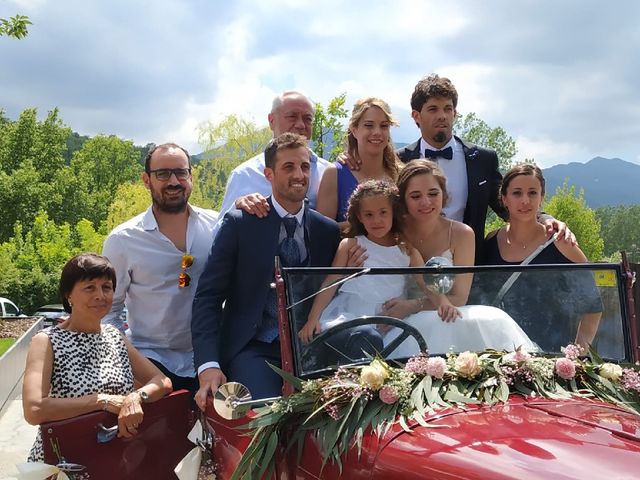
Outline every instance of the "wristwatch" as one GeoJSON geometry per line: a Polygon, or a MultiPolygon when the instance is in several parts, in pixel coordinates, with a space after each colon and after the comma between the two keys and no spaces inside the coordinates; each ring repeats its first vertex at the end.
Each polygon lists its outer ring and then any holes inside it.
{"type": "Polygon", "coordinates": [[[149,396],[147,392],[143,390],[138,390],[137,393],[138,393],[140,397],[141,403],[148,403],[149,401],[149,396]]]}

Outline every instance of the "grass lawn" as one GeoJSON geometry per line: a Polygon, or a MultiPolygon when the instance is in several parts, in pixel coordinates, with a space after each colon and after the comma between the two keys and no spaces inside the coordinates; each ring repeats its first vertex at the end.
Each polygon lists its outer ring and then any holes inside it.
{"type": "Polygon", "coordinates": [[[13,343],[15,343],[15,339],[11,338],[1,338],[0,341],[0,356],[1,356],[10,348],[13,343]]]}

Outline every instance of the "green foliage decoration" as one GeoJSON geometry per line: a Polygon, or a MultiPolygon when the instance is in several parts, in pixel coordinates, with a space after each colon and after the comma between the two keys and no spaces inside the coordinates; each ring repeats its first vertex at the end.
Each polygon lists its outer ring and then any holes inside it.
{"type": "Polygon", "coordinates": [[[272,477],[278,452],[297,451],[300,457],[307,436],[311,437],[323,456],[322,468],[329,462],[335,463],[342,472],[342,459],[351,448],[360,456],[365,431],[382,438],[396,425],[393,436],[401,429],[408,432],[417,427],[436,428],[433,422],[444,409],[465,409],[508,402],[510,395],[531,396],[561,400],[576,398],[595,398],[640,415],[640,372],[634,367],[623,368],[616,364],[606,363],[591,349],[588,358],[579,358],[581,347],[570,345],[563,348],[564,357],[554,358],[531,354],[521,349],[511,352],[489,350],[479,353],[466,352],[447,355],[446,359],[421,355],[411,358],[404,367],[392,367],[378,357],[367,366],[341,367],[330,377],[303,381],[279,369],[271,367],[296,389],[295,393],[256,410],[257,414],[246,426],[252,439],[231,479],[272,477]]]}

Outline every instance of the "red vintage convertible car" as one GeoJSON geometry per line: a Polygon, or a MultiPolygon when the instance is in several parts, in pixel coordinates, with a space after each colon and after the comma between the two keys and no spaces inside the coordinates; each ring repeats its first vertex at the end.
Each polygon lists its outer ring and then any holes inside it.
{"type": "MultiPolygon", "coordinates": [[[[243,385],[229,383],[220,389],[201,420],[206,426],[197,443],[210,454],[217,479],[244,478],[313,479],[531,479],[638,478],[640,468],[640,388],[638,333],[631,291],[633,278],[626,266],[615,264],[587,264],[583,265],[507,267],[433,267],[417,269],[282,269],[275,280],[280,310],[281,375],[285,379],[282,398],[254,399],[243,385]],[[422,310],[401,320],[381,314],[381,302],[399,285],[407,301],[416,303],[447,291],[464,275],[473,278],[468,300],[455,323],[443,323],[434,311],[422,310]],[[350,288],[340,290],[327,310],[329,328],[307,345],[297,335],[328,273],[342,285],[365,287],[361,301],[339,297],[350,288]],[[353,357],[339,340],[356,326],[368,326],[370,347],[353,357]],[[593,345],[588,352],[575,344],[593,345]],[[337,319],[335,306],[344,307],[337,319]]],[[[92,419],[88,437],[83,437],[84,454],[66,454],[73,432],[51,432],[49,442],[62,448],[48,456],[47,463],[66,462],[79,470],[66,469],[74,478],[175,478],[170,467],[194,445],[184,439],[193,419],[184,400],[176,401],[174,396],[157,403],[145,429],[156,434],[133,441],[115,438],[103,444],[113,421],[92,419]],[[163,417],[163,403],[174,412],[163,417]]],[[[67,422],[86,422],[87,415],[67,422]]]]}
{"type": "MultiPolygon", "coordinates": [[[[206,415],[218,479],[268,476],[283,479],[343,478],[348,479],[532,479],[637,478],[640,473],[640,377],[632,364],[640,359],[637,327],[631,294],[632,274],[619,264],[459,268],[342,270],[343,280],[384,275],[387,281],[411,284],[419,273],[433,292],[449,289],[456,276],[473,274],[473,285],[462,317],[453,324],[443,323],[434,312],[421,312],[401,320],[375,316],[376,305],[363,303],[356,319],[344,318],[344,322],[324,332],[307,346],[297,338],[321,280],[334,269],[284,269],[276,284],[282,305],[280,320],[283,376],[287,379],[282,399],[250,399],[250,393],[235,383],[221,388],[206,415]],[[358,324],[369,324],[384,332],[384,349],[354,358],[342,357],[331,337],[339,330],[358,324]],[[577,350],[575,341],[592,343],[591,353],[577,350]],[[511,287],[499,299],[495,296],[511,278],[511,287]]],[[[423,294],[417,289],[406,288],[410,296],[423,294]]]]}

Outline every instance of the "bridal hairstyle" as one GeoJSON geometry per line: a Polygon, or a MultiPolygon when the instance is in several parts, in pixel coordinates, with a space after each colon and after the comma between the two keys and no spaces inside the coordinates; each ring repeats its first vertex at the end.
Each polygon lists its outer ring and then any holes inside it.
{"type": "MultiPolygon", "coordinates": [[[[389,105],[384,101],[375,97],[367,97],[358,100],[354,105],[351,118],[350,117],[348,128],[348,134],[346,138],[346,148],[349,154],[353,157],[357,156],[358,145],[357,140],[351,132],[351,129],[358,126],[365,112],[370,108],[377,107],[381,109],[385,115],[388,122],[392,125],[397,126],[398,122],[393,118],[389,105]]],[[[385,172],[395,181],[397,178],[401,165],[393,147],[393,143],[389,134],[389,141],[383,152],[383,164],[385,172]]]]}
{"type": "Polygon", "coordinates": [[[419,159],[413,160],[406,164],[400,173],[397,183],[399,194],[399,208],[398,213],[402,216],[408,213],[406,207],[405,199],[409,182],[414,176],[421,175],[433,175],[442,191],[443,207],[448,203],[448,194],[446,186],[446,177],[442,171],[435,162],[429,160],[419,159]]]}
{"type": "Polygon", "coordinates": [[[348,226],[343,236],[347,238],[352,238],[358,235],[367,235],[367,230],[357,217],[360,212],[362,199],[380,196],[388,198],[392,212],[393,220],[390,232],[394,234],[399,234],[398,216],[397,213],[399,200],[398,189],[394,184],[384,180],[368,180],[358,185],[352,194],[349,201],[347,212],[347,218],[348,226]]]}

